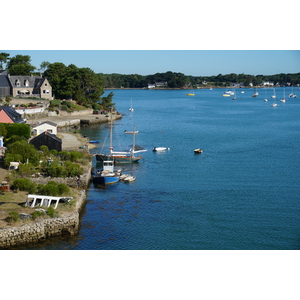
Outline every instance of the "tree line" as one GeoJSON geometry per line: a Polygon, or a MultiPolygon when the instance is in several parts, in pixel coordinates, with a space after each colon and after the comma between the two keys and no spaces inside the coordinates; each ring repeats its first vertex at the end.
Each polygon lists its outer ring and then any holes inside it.
{"type": "Polygon", "coordinates": [[[232,85],[233,84],[243,83],[244,86],[251,86],[249,85],[259,86],[263,82],[272,82],[281,86],[292,85],[296,85],[300,84],[300,73],[288,74],[284,73],[273,75],[259,75],[237,74],[233,73],[224,75],[220,74],[213,76],[190,76],[179,73],[169,71],[164,73],[159,73],[144,76],[136,74],[129,75],[115,74],[101,74],[103,78],[105,88],[143,88],[148,87],[148,84],[154,84],[157,82],[167,82],[167,87],[172,88],[183,88],[191,86],[195,87],[198,86],[202,87],[213,86],[223,87],[232,85]]]}
{"type": "Polygon", "coordinates": [[[270,82],[283,86],[300,84],[300,73],[282,73],[274,75],[260,75],[238,74],[232,73],[223,75],[219,74],[215,76],[190,76],[182,73],[169,71],[150,75],[145,75],[133,74],[127,75],[114,73],[110,74],[96,73],[89,68],[79,68],[72,64],[68,66],[58,62],[50,63],[46,61],[42,62],[39,69],[31,65],[31,57],[26,55],[18,55],[10,58],[8,53],[1,52],[0,55],[0,68],[4,68],[5,63],[7,72],[12,75],[38,75],[42,72],[44,77],[48,79],[52,87],[53,93],[56,99],[72,99],[76,100],[78,104],[97,109],[109,109],[114,108],[114,103],[112,102],[113,92],[106,97],[102,97],[105,88],[147,88],[149,84],[154,84],[158,82],[167,83],[167,88],[176,88],[180,89],[190,87],[206,87],[210,86],[221,87],[229,86],[233,84],[243,83],[246,87],[250,85],[259,86],[263,81],[270,82]]]}

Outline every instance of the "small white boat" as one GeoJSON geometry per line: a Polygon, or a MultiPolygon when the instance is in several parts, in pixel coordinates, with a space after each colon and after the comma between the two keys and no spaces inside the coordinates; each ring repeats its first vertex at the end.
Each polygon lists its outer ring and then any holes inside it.
{"type": "Polygon", "coordinates": [[[244,91],[239,92],[242,93],[244,93],[244,91]]]}
{"type": "Polygon", "coordinates": [[[272,107],[275,107],[279,105],[276,103],[271,104],[272,107]]]}
{"type": "Polygon", "coordinates": [[[203,153],[203,150],[200,148],[198,148],[194,150],[194,153],[197,154],[203,153]]]}
{"type": "Polygon", "coordinates": [[[124,182],[131,182],[135,181],[136,177],[129,175],[131,176],[128,176],[124,178],[124,182]]]}
{"type": "Polygon", "coordinates": [[[127,134],[137,134],[140,132],[138,131],[131,131],[125,130],[124,132],[127,134]]]}
{"type": "Polygon", "coordinates": [[[268,99],[265,98],[264,101],[267,102],[268,102],[268,99]]]}
{"type": "Polygon", "coordinates": [[[133,176],[129,174],[124,174],[120,176],[120,180],[123,180],[125,182],[131,182],[135,181],[136,177],[133,176]]]}
{"type": "Polygon", "coordinates": [[[170,148],[166,147],[154,147],[153,150],[154,152],[165,151],[170,150],[170,148]]]}

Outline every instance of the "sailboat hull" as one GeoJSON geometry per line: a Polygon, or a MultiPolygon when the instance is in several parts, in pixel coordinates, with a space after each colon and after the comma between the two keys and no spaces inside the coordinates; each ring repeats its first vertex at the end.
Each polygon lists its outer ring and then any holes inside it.
{"type": "Polygon", "coordinates": [[[96,154],[96,161],[101,162],[102,162],[110,157],[112,157],[115,163],[131,163],[138,162],[142,157],[142,156],[118,155],[109,156],[104,154],[96,154]]]}

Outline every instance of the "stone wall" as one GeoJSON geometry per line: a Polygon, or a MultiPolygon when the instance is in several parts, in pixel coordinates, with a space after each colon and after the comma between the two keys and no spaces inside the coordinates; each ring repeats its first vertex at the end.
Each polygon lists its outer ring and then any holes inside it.
{"type": "MultiPolygon", "coordinates": [[[[77,116],[92,115],[93,113],[93,109],[85,109],[87,110],[82,110],[78,111],[70,112],[60,110],[59,112],[59,116],[69,116],[67,117],[73,116],[77,116]]],[[[58,116],[56,111],[49,111],[48,114],[48,116],[58,116]]]]}
{"type": "Polygon", "coordinates": [[[83,189],[80,197],[76,203],[75,212],[68,217],[60,218],[43,219],[38,221],[34,223],[30,223],[22,225],[22,226],[0,229],[0,249],[8,249],[14,247],[31,243],[36,243],[41,242],[45,240],[49,237],[59,236],[64,235],[73,235],[77,234],[79,227],[79,212],[83,206],[85,202],[86,197],[86,193],[83,189]]]}

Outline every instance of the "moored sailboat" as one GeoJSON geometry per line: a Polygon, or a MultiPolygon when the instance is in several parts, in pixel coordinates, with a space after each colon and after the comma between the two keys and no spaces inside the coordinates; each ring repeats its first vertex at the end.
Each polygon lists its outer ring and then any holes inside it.
{"type": "Polygon", "coordinates": [[[131,105],[129,109],[129,111],[133,112],[134,110],[132,106],[132,97],[131,99],[131,105]]]}
{"type": "Polygon", "coordinates": [[[140,156],[135,156],[136,153],[146,152],[148,150],[141,149],[143,150],[138,150],[136,149],[135,140],[135,135],[139,132],[135,130],[135,125],[133,131],[128,134],[132,134],[132,145],[130,149],[126,151],[114,151],[112,140],[113,140],[112,135],[112,123],[110,126],[110,137],[109,154],[96,154],[95,156],[97,161],[103,162],[104,161],[111,157],[114,161],[116,163],[130,163],[137,162],[144,157],[140,156]]]}
{"type": "Polygon", "coordinates": [[[274,94],[271,96],[274,100],[274,103],[270,105],[273,107],[279,106],[278,105],[276,102],[276,96],[275,89],[272,90],[274,90],[274,94]]]}
{"type": "Polygon", "coordinates": [[[283,97],[280,101],[284,103],[285,103],[287,99],[286,100],[285,93],[285,87],[283,90],[283,97]]]}

